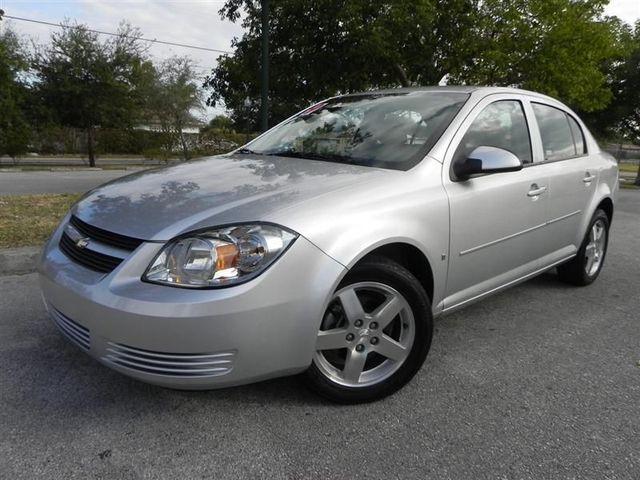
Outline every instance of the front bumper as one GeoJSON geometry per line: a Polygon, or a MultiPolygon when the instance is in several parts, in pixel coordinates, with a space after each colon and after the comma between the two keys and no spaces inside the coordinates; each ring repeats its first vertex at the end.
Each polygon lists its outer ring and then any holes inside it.
{"type": "Polygon", "coordinates": [[[326,305],[346,269],[302,237],[298,238],[285,254],[260,276],[244,284],[222,289],[198,290],[175,288],[142,282],[139,278],[163,245],[159,243],[143,243],[109,275],[95,272],[75,263],[58,249],[61,227],[46,246],[39,265],[40,282],[45,303],[53,320],[67,338],[104,364],[122,373],[146,382],[174,388],[203,389],[237,385],[300,372],[310,365],[314,351],[317,331],[326,305]]]}

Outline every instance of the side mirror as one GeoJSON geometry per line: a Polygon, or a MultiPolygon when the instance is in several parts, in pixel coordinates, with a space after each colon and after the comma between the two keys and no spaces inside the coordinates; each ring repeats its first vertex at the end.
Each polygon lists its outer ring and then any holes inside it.
{"type": "Polygon", "coordinates": [[[523,167],[521,160],[514,154],[504,149],[488,146],[479,146],[472,151],[468,158],[455,162],[453,166],[453,172],[458,179],[466,179],[473,175],[515,171],[521,170],[523,167]]]}

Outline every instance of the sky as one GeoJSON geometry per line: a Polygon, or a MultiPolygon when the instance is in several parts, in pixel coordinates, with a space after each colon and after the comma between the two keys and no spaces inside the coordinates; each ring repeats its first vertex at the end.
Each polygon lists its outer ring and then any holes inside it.
{"type": "MultiPolygon", "coordinates": [[[[145,38],[181,43],[221,50],[231,50],[232,38],[241,36],[242,32],[240,25],[220,18],[218,12],[225,0],[77,0],[73,1],[55,0],[34,1],[22,0],[0,0],[0,7],[8,15],[58,23],[66,18],[73,19],[94,29],[108,31],[115,31],[119,22],[123,19],[140,28],[145,38]]],[[[173,55],[190,55],[198,64],[203,78],[215,64],[219,53],[155,44],[150,44],[150,54],[158,60],[173,55]]],[[[630,23],[640,19],[640,0],[612,0],[604,12],[609,15],[615,15],[630,23]]],[[[45,43],[54,27],[18,21],[10,21],[14,29],[19,33],[33,37],[40,43],[45,43]]],[[[215,112],[209,109],[206,114],[208,118],[215,112]]]]}
{"type": "MultiPolygon", "coordinates": [[[[187,44],[209,48],[230,51],[232,39],[236,36],[241,37],[242,31],[241,26],[222,19],[218,13],[225,1],[221,0],[86,0],[65,1],[59,0],[31,1],[23,0],[0,0],[0,8],[8,15],[57,23],[67,18],[75,20],[93,29],[112,32],[116,31],[119,22],[124,19],[141,30],[144,38],[187,44]]],[[[199,66],[198,70],[203,79],[216,63],[220,53],[149,43],[149,53],[158,60],[174,55],[187,55],[193,58],[199,66]]],[[[14,30],[21,34],[33,37],[37,43],[45,43],[55,27],[7,19],[14,30]]],[[[219,109],[208,108],[202,113],[205,120],[223,111],[219,109]]]]}
{"type": "MultiPolygon", "coordinates": [[[[119,22],[124,19],[141,29],[144,37],[172,42],[190,44],[214,49],[231,50],[231,42],[234,36],[240,36],[242,32],[240,25],[221,19],[218,12],[224,2],[223,0],[78,0],[71,1],[57,0],[32,1],[23,0],[0,0],[0,7],[9,15],[58,23],[66,18],[75,20],[93,29],[115,32],[119,22]]],[[[219,53],[157,45],[151,45],[150,53],[159,58],[164,58],[175,54],[192,56],[203,67],[210,69],[215,63],[219,53]]],[[[14,29],[21,33],[30,35],[43,42],[47,40],[54,27],[11,20],[14,29]]]]}

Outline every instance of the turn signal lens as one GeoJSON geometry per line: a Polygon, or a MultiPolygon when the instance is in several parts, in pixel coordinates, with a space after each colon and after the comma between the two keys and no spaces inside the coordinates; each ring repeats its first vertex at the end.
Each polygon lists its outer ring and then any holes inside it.
{"type": "Polygon", "coordinates": [[[195,233],[191,236],[176,239],[167,244],[149,267],[143,277],[146,281],[168,285],[196,288],[227,286],[243,282],[257,276],[276,260],[297,237],[297,234],[283,228],[271,225],[251,224],[230,227],[195,233]]]}

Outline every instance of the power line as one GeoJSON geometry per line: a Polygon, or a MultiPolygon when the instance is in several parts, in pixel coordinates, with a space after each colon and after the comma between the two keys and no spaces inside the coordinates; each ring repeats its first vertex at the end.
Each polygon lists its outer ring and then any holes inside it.
{"type": "MultiPolygon", "coordinates": [[[[160,44],[200,50],[226,54],[232,54],[233,52],[210,48],[173,42],[164,41],[155,39],[149,39],[140,37],[124,36],[128,38],[136,38],[143,41],[160,44]]],[[[51,26],[61,28],[63,28],[63,25],[44,21],[13,16],[4,14],[3,18],[4,18],[51,26]]],[[[116,33],[97,30],[78,25],[76,26],[70,25],[65,28],[81,28],[94,33],[111,36],[119,37],[123,36],[116,33]]]]}

